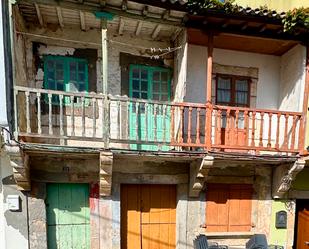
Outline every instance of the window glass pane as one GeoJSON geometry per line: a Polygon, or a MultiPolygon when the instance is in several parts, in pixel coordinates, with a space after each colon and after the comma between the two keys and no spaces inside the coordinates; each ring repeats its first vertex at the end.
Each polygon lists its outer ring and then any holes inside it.
{"type": "Polygon", "coordinates": [[[85,63],[83,62],[79,62],[78,65],[78,71],[80,71],[84,72],[85,70],[85,63]]]}
{"type": "Polygon", "coordinates": [[[148,82],[146,81],[141,81],[141,91],[147,91],[148,89],[148,82]]]}
{"type": "Polygon", "coordinates": [[[158,93],[160,92],[160,84],[155,82],[153,84],[153,92],[158,93]]]}
{"type": "Polygon", "coordinates": [[[161,72],[161,81],[163,81],[167,82],[168,78],[168,73],[166,72],[161,72]]]}
{"type": "Polygon", "coordinates": [[[227,103],[231,102],[231,94],[229,90],[218,90],[217,93],[217,102],[219,103],[223,103],[221,102],[227,103]]]}
{"type": "Polygon", "coordinates": [[[160,81],[160,72],[156,71],[154,71],[153,74],[153,80],[156,81],[160,81]]]}
{"type": "Polygon", "coordinates": [[[139,98],[140,96],[139,92],[133,91],[133,98],[139,98]]]}
{"type": "Polygon", "coordinates": [[[142,69],[141,72],[141,79],[147,79],[148,77],[147,76],[148,74],[146,69],[142,69]]]}
{"type": "Polygon", "coordinates": [[[141,95],[142,100],[143,99],[147,99],[148,97],[148,96],[147,92],[142,92],[141,95]]]}
{"type": "Polygon", "coordinates": [[[63,70],[57,70],[56,73],[56,79],[59,80],[64,80],[64,74],[63,70]]]}
{"type": "Polygon", "coordinates": [[[138,72],[140,72],[138,68],[134,68],[133,71],[133,75],[132,73],[134,79],[135,78],[139,78],[140,77],[140,73],[138,72]]]}
{"type": "Polygon", "coordinates": [[[153,100],[160,100],[160,94],[153,94],[153,100]]]}
{"type": "Polygon", "coordinates": [[[55,79],[55,76],[54,71],[48,71],[47,75],[48,79],[53,80],[55,79]]]}
{"type": "Polygon", "coordinates": [[[57,89],[56,90],[62,91],[66,90],[64,88],[64,86],[63,82],[59,81],[58,83],[57,81],[57,89]]]}
{"type": "Polygon", "coordinates": [[[168,95],[164,95],[166,94],[162,95],[161,96],[161,100],[163,101],[167,101],[168,99],[168,95]]]}
{"type": "Polygon", "coordinates": [[[78,84],[78,91],[82,92],[85,91],[86,91],[85,86],[85,84],[78,84]]]}
{"type": "Polygon", "coordinates": [[[48,84],[47,83],[48,88],[48,89],[55,90],[56,89],[55,86],[56,88],[55,83],[57,83],[53,80],[48,80],[48,83],[47,81],[48,84]]]}
{"type": "Polygon", "coordinates": [[[56,62],[56,69],[59,70],[59,69],[63,70],[63,63],[61,62],[56,62]]]}
{"type": "Polygon", "coordinates": [[[231,79],[220,78],[219,76],[218,81],[218,89],[231,89],[231,79]]]}
{"type": "Polygon", "coordinates": [[[50,60],[47,62],[47,68],[49,69],[53,69],[54,67],[54,62],[50,60]]]}
{"type": "Polygon", "coordinates": [[[133,80],[133,90],[139,90],[139,82],[140,84],[139,80],[133,80]]]}
{"type": "Polygon", "coordinates": [[[248,81],[246,80],[236,80],[236,91],[248,91],[248,81]]]}
{"type": "Polygon", "coordinates": [[[79,73],[78,76],[79,74],[78,81],[83,81],[84,83],[85,79],[85,73],[79,73]]]}
{"type": "Polygon", "coordinates": [[[236,92],[236,103],[239,104],[247,104],[247,93],[245,92],[236,92]]]}
{"type": "Polygon", "coordinates": [[[161,93],[168,93],[168,84],[166,83],[162,83],[161,86],[161,93]]]}

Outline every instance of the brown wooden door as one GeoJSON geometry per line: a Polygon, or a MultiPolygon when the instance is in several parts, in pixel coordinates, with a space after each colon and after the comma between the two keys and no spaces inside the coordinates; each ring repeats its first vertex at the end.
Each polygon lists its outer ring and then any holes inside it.
{"type": "Polygon", "coordinates": [[[298,217],[297,244],[297,249],[309,249],[309,211],[305,210],[298,212],[298,217]]]}
{"type": "Polygon", "coordinates": [[[208,184],[206,194],[206,232],[246,232],[251,230],[251,221],[252,199],[252,185],[242,184],[208,184]]]}
{"type": "Polygon", "coordinates": [[[176,240],[175,236],[176,232],[176,187],[173,185],[122,185],[121,190],[121,249],[174,249],[176,240]]]}

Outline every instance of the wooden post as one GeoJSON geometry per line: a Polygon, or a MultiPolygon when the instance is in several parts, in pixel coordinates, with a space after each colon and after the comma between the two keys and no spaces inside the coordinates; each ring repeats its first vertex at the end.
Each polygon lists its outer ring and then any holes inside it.
{"type": "Polygon", "coordinates": [[[208,52],[207,67],[207,71],[206,90],[206,104],[208,105],[207,109],[206,128],[207,131],[205,135],[206,145],[207,150],[211,150],[211,139],[212,119],[212,111],[211,104],[212,84],[212,74],[213,54],[213,33],[209,31],[208,36],[208,52]]]}
{"type": "Polygon", "coordinates": [[[305,149],[305,143],[308,144],[308,139],[306,139],[307,119],[308,106],[309,86],[309,43],[307,43],[306,50],[306,72],[305,81],[304,96],[302,112],[302,118],[300,124],[299,139],[298,143],[299,151],[301,154],[305,149]]]}
{"type": "Polygon", "coordinates": [[[212,84],[212,73],[213,55],[213,33],[211,32],[209,32],[208,37],[208,51],[207,68],[207,73],[206,90],[206,101],[207,103],[211,103],[212,84]]]}
{"type": "Polygon", "coordinates": [[[109,109],[107,97],[108,91],[108,65],[107,61],[108,57],[107,52],[107,21],[106,19],[102,19],[101,24],[102,30],[101,28],[102,44],[102,92],[104,96],[103,113],[103,133],[104,147],[108,149],[109,143],[109,113],[109,109]]]}

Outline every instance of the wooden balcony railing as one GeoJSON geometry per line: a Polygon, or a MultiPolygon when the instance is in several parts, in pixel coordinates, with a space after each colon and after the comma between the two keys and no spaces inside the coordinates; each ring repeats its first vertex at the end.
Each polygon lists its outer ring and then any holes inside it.
{"type": "Polygon", "coordinates": [[[176,103],[172,109],[172,119],[178,111],[180,117],[179,132],[172,140],[171,145],[186,147],[208,148],[210,144],[211,149],[238,150],[251,151],[297,152],[301,150],[299,147],[299,134],[302,127],[302,113],[271,110],[234,107],[188,103],[176,103]]]}
{"type": "Polygon", "coordinates": [[[185,150],[214,150],[237,151],[253,151],[258,152],[265,151],[297,153],[301,151],[299,138],[303,125],[302,113],[271,110],[266,110],[188,103],[173,103],[133,99],[126,97],[114,96],[92,93],[73,93],[23,87],[16,86],[14,90],[15,94],[15,126],[16,136],[27,141],[45,143],[59,143],[65,145],[75,145],[90,146],[97,145],[106,148],[120,148],[140,150],[168,150],[172,149],[185,150]],[[86,141],[81,143],[75,140],[86,141]]]}

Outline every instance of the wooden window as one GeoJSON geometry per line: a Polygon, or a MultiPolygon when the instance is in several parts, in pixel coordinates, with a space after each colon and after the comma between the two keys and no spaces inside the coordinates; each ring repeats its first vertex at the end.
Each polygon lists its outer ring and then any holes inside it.
{"type": "Polygon", "coordinates": [[[130,80],[129,95],[130,97],[144,99],[160,101],[170,101],[171,91],[171,83],[170,74],[171,76],[170,70],[165,68],[140,65],[130,65],[130,80]]]}
{"type": "MultiPolygon", "coordinates": [[[[44,57],[44,88],[46,89],[63,91],[70,92],[88,92],[88,64],[87,60],[78,58],[62,56],[53,56],[49,55],[44,57]]],[[[53,103],[59,103],[57,96],[53,96],[53,103]]],[[[65,99],[65,103],[69,102],[69,98],[67,96],[65,99]]]]}
{"type": "Polygon", "coordinates": [[[244,107],[249,107],[250,105],[250,79],[246,77],[237,76],[231,75],[224,75],[218,74],[216,78],[216,104],[221,105],[235,106],[244,107]]]}
{"type": "Polygon", "coordinates": [[[246,184],[207,184],[206,201],[206,232],[247,232],[251,230],[251,220],[252,198],[253,188],[252,190],[252,185],[246,184]]]}

